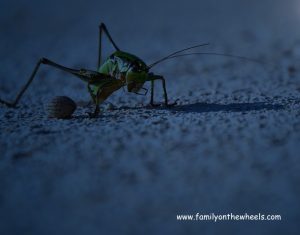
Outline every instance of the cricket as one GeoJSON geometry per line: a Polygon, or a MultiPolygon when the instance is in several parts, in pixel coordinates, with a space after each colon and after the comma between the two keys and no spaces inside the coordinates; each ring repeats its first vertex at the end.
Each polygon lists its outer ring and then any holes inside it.
{"type": "Polygon", "coordinates": [[[127,91],[141,95],[147,95],[148,89],[144,87],[145,82],[151,82],[150,106],[157,106],[164,105],[167,107],[171,107],[177,104],[176,101],[172,103],[169,102],[168,97],[165,78],[150,71],[153,67],[162,62],[171,59],[184,56],[195,55],[216,55],[237,58],[254,62],[261,63],[261,62],[254,59],[229,54],[196,52],[192,53],[181,53],[196,48],[207,46],[210,43],[205,43],[192,46],[176,51],[148,65],[140,58],[132,54],[122,51],[116,44],[104,23],[99,24],[99,42],[97,67],[96,71],[85,69],[74,69],[63,66],[46,58],[41,58],[36,65],[28,80],[16,96],[13,102],[10,102],[0,99],[0,103],[12,108],[16,108],[21,98],[36,76],[37,73],[42,64],[50,66],[76,76],[87,84],[87,89],[95,106],[94,111],[88,113],[90,118],[94,118],[97,117],[100,111],[100,105],[113,93],[123,87],[127,87],[127,91]],[[103,35],[105,35],[115,50],[109,57],[102,62],[102,43],[103,35]],[[154,81],[161,81],[164,99],[164,104],[154,103],[154,81]]]}

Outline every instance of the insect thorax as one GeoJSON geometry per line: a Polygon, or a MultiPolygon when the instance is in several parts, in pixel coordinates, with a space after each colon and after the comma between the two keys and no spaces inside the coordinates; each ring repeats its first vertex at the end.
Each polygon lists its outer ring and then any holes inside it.
{"type": "Polygon", "coordinates": [[[112,55],[108,57],[100,67],[98,70],[98,72],[110,75],[118,79],[122,76],[126,76],[125,75],[128,71],[135,70],[143,70],[143,71],[147,70],[147,66],[141,59],[134,55],[125,52],[119,51],[115,51],[112,55]]]}

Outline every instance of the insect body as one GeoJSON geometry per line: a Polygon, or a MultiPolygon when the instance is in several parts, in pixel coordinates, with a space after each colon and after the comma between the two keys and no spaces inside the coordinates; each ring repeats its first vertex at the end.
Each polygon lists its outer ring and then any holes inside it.
{"type": "Polygon", "coordinates": [[[123,81],[127,86],[127,90],[130,92],[138,92],[142,87],[144,83],[147,79],[149,74],[148,73],[148,68],[146,64],[142,60],[135,56],[126,52],[116,51],[99,67],[98,72],[101,73],[110,75],[114,77],[123,81]]]}
{"type": "Polygon", "coordinates": [[[30,85],[34,78],[41,64],[51,66],[69,73],[75,75],[88,84],[88,90],[95,104],[95,111],[89,115],[94,118],[99,112],[99,105],[114,92],[122,87],[127,86],[127,91],[137,93],[143,88],[143,84],[147,81],[151,81],[151,97],[150,104],[155,105],[153,100],[154,92],[154,80],[161,80],[162,82],[164,94],[164,103],[166,106],[173,105],[168,103],[167,91],[166,90],[165,79],[161,76],[149,72],[149,66],[139,58],[133,55],[120,50],[111,37],[105,25],[102,23],[99,27],[99,51],[97,71],[95,71],[84,69],[73,69],[65,67],[45,58],[40,59],[27,82],[18,94],[13,102],[8,102],[0,99],[0,102],[10,107],[16,107],[16,106],[24,93],[30,85]],[[101,64],[102,34],[105,33],[116,51],[101,64]]]}
{"type": "Polygon", "coordinates": [[[133,92],[139,94],[139,90],[145,90],[147,94],[147,89],[143,87],[144,83],[148,81],[151,82],[151,94],[150,105],[155,106],[154,101],[154,81],[159,80],[161,81],[164,95],[164,105],[169,106],[175,105],[177,103],[170,104],[168,101],[168,97],[166,89],[166,85],[164,77],[159,75],[153,74],[150,70],[152,67],[163,61],[177,57],[195,54],[201,54],[220,55],[233,57],[237,57],[243,59],[247,59],[247,58],[223,54],[211,53],[201,53],[179,54],[182,52],[195,48],[208,45],[207,43],[193,46],[175,52],[149,65],[136,56],[120,50],[119,48],[113,40],[106,27],[102,22],[99,27],[99,45],[97,71],[95,71],[84,69],[73,69],[65,67],[45,58],[40,59],[37,64],[27,82],[18,94],[13,102],[8,102],[0,99],[0,102],[10,107],[15,107],[33,80],[38,70],[42,64],[54,67],[58,69],[62,70],[75,76],[87,83],[88,90],[95,105],[95,109],[93,113],[89,113],[90,117],[96,117],[99,112],[99,105],[113,93],[122,87],[127,87],[128,92],[133,92]],[[115,49],[115,52],[102,63],[102,37],[104,33],[107,36],[110,42],[115,49]]]}

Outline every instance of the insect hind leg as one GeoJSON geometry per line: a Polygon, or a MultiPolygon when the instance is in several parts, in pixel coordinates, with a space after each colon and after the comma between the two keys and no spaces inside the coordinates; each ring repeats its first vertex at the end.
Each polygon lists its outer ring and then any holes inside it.
{"type": "Polygon", "coordinates": [[[37,63],[29,78],[25,84],[19,92],[16,97],[14,101],[12,102],[7,101],[0,99],[0,103],[4,104],[8,107],[15,108],[18,103],[25,92],[31,84],[35,77],[42,63],[43,64],[48,65],[64,71],[67,72],[71,73],[74,75],[79,76],[80,74],[80,70],[71,69],[58,64],[46,58],[41,58],[37,63]]]}
{"type": "Polygon", "coordinates": [[[98,70],[101,64],[102,56],[102,34],[104,33],[107,37],[112,45],[115,49],[115,50],[120,51],[119,47],[116,44],[112,38],[105,24],[103,23],[102,22],[99,26],[99,41],[98,58],[97,68],[98,70]]]}

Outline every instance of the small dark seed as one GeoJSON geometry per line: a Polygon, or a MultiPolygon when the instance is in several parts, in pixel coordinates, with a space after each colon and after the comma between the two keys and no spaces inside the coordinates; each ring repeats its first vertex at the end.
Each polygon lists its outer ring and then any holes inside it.
{"type": "Polygon", "coordinates": [[[73,113],[76,109],[76,104],[71,98],[64,96],[56,96],[49,102],[46,108],[47,112],[48,112],[48,116],[52,118],[65,119],[71,118],[71,117],[73,113]]]}

